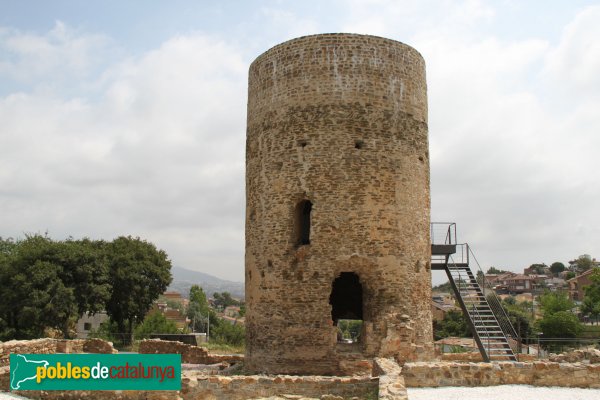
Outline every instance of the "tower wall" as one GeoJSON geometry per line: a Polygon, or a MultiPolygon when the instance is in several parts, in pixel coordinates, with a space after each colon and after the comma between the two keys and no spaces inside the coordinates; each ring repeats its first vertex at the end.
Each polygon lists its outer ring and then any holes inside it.
{"type": "Polygon", "coordinates": [[[430,219],[429,166],[425,69],[424,60],[416,50],[402,43],[378,37],[349,34],[327,34],[298,38],[276,46],[258,57],[250,66],[249,77],[246,164],[246,347],[246,366],[253,370],[273,373],[344,374],[344,363],[376,356],[395,357],[401,361],[428,359],[432,352],[430,253],[429,223],[430,219]],[[354,273],[361,285],[362,316],[354,313],[352,319],[364,320],[360,342],[355,344],[338,343],[331,302],[333,282],[343,273],[354,273]],[[305,245],[299,232],[305,227],[300,209],[310,202],[310,242],[305,245]]]}

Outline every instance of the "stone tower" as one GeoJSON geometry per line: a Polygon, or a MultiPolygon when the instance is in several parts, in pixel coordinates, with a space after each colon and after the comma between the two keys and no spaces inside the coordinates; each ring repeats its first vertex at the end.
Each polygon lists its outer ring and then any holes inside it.
{"type": "Polygon", "coordinates": [[[249,77],[246,164],[246,318],[247,342],[246,365],[252,370],[273,373],[312,374],[342,374],[376,356],[395,357],[400,361],[428,359],[432,353],[432,337],[429,221],[430,217],[429,165],[425,67],[423,58],[416,50],[402,43],[379,37],[350,34],[325,34],[298,38],[276,46],[259,56],[250,66],[249,77]],[[340,339],[337,323],[343,320],[362,321],[361,335],[353,344],[340,339]]]}

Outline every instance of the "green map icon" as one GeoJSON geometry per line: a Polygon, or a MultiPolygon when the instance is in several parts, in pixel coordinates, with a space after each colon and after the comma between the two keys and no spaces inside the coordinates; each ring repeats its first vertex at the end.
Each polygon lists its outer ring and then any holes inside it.
{"type": "Polygon", "coordinates": [[[25,355],[17,354],[10,354],[10,384],[11,390],[19,390],[22,383],[27,381],[36,379],[37,367],[47,367],[50,363],[45,360],[34,360],[28,359],[25,355]]]}

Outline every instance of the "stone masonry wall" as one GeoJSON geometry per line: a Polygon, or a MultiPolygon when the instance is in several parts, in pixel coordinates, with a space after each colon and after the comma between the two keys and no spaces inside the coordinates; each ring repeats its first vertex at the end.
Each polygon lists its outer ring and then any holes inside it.
{"type": "Polygon", "coordinates": [[[359,398],[376,398],[378,379],[368,377],[356,378],[352,377],[292,376],[208,376],[196,371],[182,371],[182,388],[181,392],[107,391],[96,392],[82,391],[50,391],[46,392],[36,391],[20,392],[25,396],[34,399],[76,399],[87,398],[117,400],[141,400],[152,399],[161,400],[196,399],[229,400],[242,400],[283,395],[294,395],[304,397],[324,398],[338,396],[344,399],[359,398]]]}
{"type": "Polygon", "coordinates": [[[247,367],[258,372],[303,374],[344,374],[342,364],[353,358],[396,357],[399,361],[431,359],[432,349],[429,219],[430,215],[426,85],[424,60],[418,52],[405,44],[378,37],[348,34],[327,34],[299,38],[276,46],[257,58],[250,67],[246,155],[246,297],[247,367]],[[356,273],[362,287],[363,330],[359,349],[348,351],[337,343],[330,302],[333,281],[343,272],[356,273]],[[298,244],[297,207],[304,199],[312,202],[310,244],[298,244]]]}
{"type": "Polygon", "coordinates": [[[379,376],[378,389],[378,399],[383,400],[407,400],[408,398],[407,392],[404,379],[402,375],[402,368],[392,359],[375,358],[374,362],[373,375],[379,376]]]}
{"type": "Polygon", "coordinates": [[[181,354],[182,363],[199,364],[213,364],[225,362],[231,364],[243,361],[244,357],[241,355],[221,355],[209,353],[206,348],[182,343],[177,341],[165,341],[158,339],[148,339],[140,342],[139,349],[139,354],[181,354]]]}
{"type": "Polygon", "coordinates": [[[87,339],[65,340],[45,338],[30,340],[15,340],[4,342],[0,342],[0,390],[9,390],[10,354],[44,354],[67,353],[116,353],[117,351],[113,348],[112,343],[99,339],[87,339]]]}
{"type": "Polygon", "coordinates": [[[485,386],[511,384],[524,384],[538,386],[549,386],[595,388],[600,388],[600,365],[596,364],[568,363],[561,363],[541,361],[532,363],[514,362],[482,363],[467,363],[449,362],[427,363],[420,362],[404,364],[402,371],[407,387],[475,386],[485,386]]]}
{"type": "Polygon", "coordinates": [[[43,354],[66,353],[114,353],[116,352],[111,343],[100,339],[87,339],[65,340],[45,338],[30,340],[15,340],[4,342],[0,342],[0,367],[8,366],[10,363],[10,354],[43,354]]]}

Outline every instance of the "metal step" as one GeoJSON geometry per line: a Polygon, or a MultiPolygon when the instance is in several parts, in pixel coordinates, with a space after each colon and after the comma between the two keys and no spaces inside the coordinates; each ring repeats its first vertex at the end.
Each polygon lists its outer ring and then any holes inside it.
{"type": "Polygon", "coordinates": [[[494,311],[490,306],[487,301],[486,295],[479,285],[468,264],[445,264],[446,273],[459,303],[468,321],[475,340],[485,362],[493,359],[508,359],[516,361],[516,358],[504,333],[495,316],[494,311]]]}

